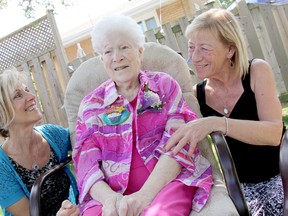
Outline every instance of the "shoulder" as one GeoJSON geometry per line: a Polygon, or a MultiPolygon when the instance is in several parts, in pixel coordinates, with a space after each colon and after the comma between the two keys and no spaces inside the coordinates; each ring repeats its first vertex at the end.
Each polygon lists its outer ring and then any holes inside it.
{"type": "Polygon", "coordinates": [[[51,124],[44,124],[40,126],[36,126],[35,129],[36,130],[43,134],[58,133],[69,133],[69,129],[67,128],[65,128],[59,125],[51,124]]]}
{"type": "Polygon", "coordinates": [[[10,171],[14,169],[8,158],[8,157],[4,151],[3,151],[1,147],[0,150],[0,178],[1,180],[2,176],[7,174],[7,172],[12,172],[10,171]]]}
{"type": "Polygon", "coordinates": [[[85,112],[88,110],[93,109],[101,108],[104,104],[105,102],[105,98],[110,98],[117,92],[114,82],[110,79],[103,83],[98,87],[84,96],[79,106],[78,112],[78,116],[80,116],[85,112]]]}
{"type": "Polygon", "coordinates": [[[36,130],[45,138],[48,143],[56,152],[56,153],[61,160],[63,156],[66,156],[68,151],[71,147],[70,136],[69,129],[61,126],[60,125],[50,124],[46,124],[39,126],[35,127],[35,131],[36,130]]]}
{"type": "Polygon", "coordinates": [[[158,80],[165,79],[174,80],[174,78],[170,75],[167,73],[160,71],[144,70],[146,71],[142,71],[140,74],[140,76],[143,76],[149,78],[147,79],[158,80]]]}
{"type": "Polygon", "coordinates": [[[251,64],[250,71],[251,77],[256,77],[262,75],[269,75],[273,74],[272,69],[269,63],[266,61],[262,59],[254,59],[251,64]]]}
{"type": "Polygon", "coordinates": [[[252,60],[251,64],[251,68],[250,70],[254,71],[258,72],[256,71],[268,70],[270,69],[271,71],[271,67],[268,62],[262,59],[260,59],[256,58],[252,60]]]}
{"type": "Polygon", "coordinates": [[[154,71],[142,71],[140,74],[140,81],[141,85],[146,85],[144,84],[149,83],[149,87],[152,91],[157,92],[162,92],[162,94],[168,94],[176,90],[177,91],[179,90],[180,92],[180,87],[176,80],[168,74],[164,72],[154,71]]]}
{"type": "Polygon", "coordinates": [[[65,128],[59,125],[51,124],[43,124],[45,125],[38,126],[34,128],[37,131],[47,140],[50,145],[61,143],[63,143],[60,145],[68,145],[66,144],[70,142],[70,137],[69,128],[65,128]]]}
{"type": "MultiPolygon", "coordinates": [[[[82,103],[85,102],[93,100],[95,98],[101,99],[99,100],[102,101],[104,97],[108,87],[112,85],[112,83],[113,83],[111,79],[110,79],[106,81],[99,86],[98,87],[87,94],[85,95],[82,101],[82,103]]],[[[97,101],[98,100],[94,101],[97,102],[97,101]]]]}
{"type": "Polygon", "coordinates": [[[250,71],[251,83],[251,87],[254,92],[256,86],[260,85],[264,85],[267,86],[267,84],[275,82],[274,81],[274,75],[271,67],[267,61],[260,59],[254,59],[251,64],[250,71]]]}

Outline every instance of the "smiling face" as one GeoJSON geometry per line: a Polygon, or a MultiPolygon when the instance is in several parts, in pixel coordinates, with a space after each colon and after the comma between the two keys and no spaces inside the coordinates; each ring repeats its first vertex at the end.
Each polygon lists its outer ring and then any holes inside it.
{"type": "Polygon", "coordinates": [[[115,82],[117,86],[120,86],[131,83],[138,82],[138,75],[140,70],[140,66],[142,57],[143,48],[140,48],[133,43],[134,42],[129,41],[129,35],[123,33],[121,34],[115,32],[108,35],[103,42],[102,51],[102,60],[107,73],[111,79],[115,82]]]}
{"type": "Polygon", "coordinates": [[[191,62],[194,66],[195,72],[198,78],[201,79],[217,76],[224,71],[229,67],[229,60],[232,56],[232,51],[230,47],[224,44],[211,32],[207,30],[203,30],[196,33],[191,34],[191,36],[188,42],[189,44],[189,55],[191,62]]]}
{"type": "Polygon", "coordinates": [[[11,96],[11,102],[15,112],[15,116],[13,120],[11,125],[22,124],[34,124],[41,120],[42,116],[41,112],[39,110],[36,105],[36,100],[35,95],[31,93],[27,87],[23,84],[17,88],[11,96]]]}

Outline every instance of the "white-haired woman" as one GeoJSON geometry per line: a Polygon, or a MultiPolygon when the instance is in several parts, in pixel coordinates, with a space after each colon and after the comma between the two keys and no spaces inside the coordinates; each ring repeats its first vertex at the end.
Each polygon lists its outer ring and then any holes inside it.
{"type": "Polygon", "coordinates": [[[76,143],[73,150],[73,160],[75,167],[79,192],[79,206],[83,215],[118,215],[122,216],[133,215],[165,215],[178,216],[189,215],[192,209],[198,211],[203,207],[209,196],[212,183],[211,167],[208,161],[200,155],[197,148],[190,157],[185,156],[187,152],[184,148],[177,156],[164,151],[164,146],[173,132],[172,125],[196,119],[195,115],[184,100],[178,83],[166,73],[140,70],[145,39],[143,33],[135,20],[129,17],[121,15],[103,17],[96,24],[92,33],[92,42],[94,50],[101,56],[104,66],[110,79],[84,97],[80,105],[76,127],[76,143]]]}
{"type": "MultiPolygon", "coordinates": [[[[0,146],[0,204],[5,216],[13,215],[16,216],[29,216],[29,198],[31,189],[36,178],[53,167],[66,159],[68,152],[71,148],[70,138],[68,129],[56,125],[48,124],[40,126],[34,126],[40,121],[42,117],[41,111],[37,108],[35,95],[31,93],[26,85],[26,78],[23,72],[19,72],[15,69],[9,69],[0,74],[0,135],[6,139],[0,146]]],[[[74,195],[78,194],[75,180],[68,168],[49,179],[43,186],[43,192],[41,195],[41,207],[45,215],[55,215],[61,206],[61,202],[69,197],[69,193],[71,182],[74,190],[74,195]]]]}
{"type": "Polygon", "coordinates": [[[245,197],[252,215],[282,215],[283,191],[279,170],[279,147],[283,127],[280,102],[277,95],[272,69],[266,61],[259,59],[248,60],[248,56],[242,33],[235,17],[230,11],[222,9],[211,9],[195,18],[185,31],[188,39],[190,59],[194,67],[195,73],[199,79],[204,81],[194,86],[194,92],[199,102],[201,113],[205,117],[189,123],[177,130],[167,144],[167,150],[178,143],[181,143],[173,149],[175,154],[187,141],[191,143],[191,153],[198,141],[214,131],[222,131],[226,138],[235,164],[239,179],[242,184],[245,197]]]}

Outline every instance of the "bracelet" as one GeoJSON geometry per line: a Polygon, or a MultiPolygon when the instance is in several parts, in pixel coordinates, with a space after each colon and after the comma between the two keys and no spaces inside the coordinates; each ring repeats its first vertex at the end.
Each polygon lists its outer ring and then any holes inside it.
{"type": "Polygon", "coordinates": [[[227,120],[226,116],[224,116],[225,124],[225,131],[224,136],[226,136],[228,132],[228,118],[227,120]]]}

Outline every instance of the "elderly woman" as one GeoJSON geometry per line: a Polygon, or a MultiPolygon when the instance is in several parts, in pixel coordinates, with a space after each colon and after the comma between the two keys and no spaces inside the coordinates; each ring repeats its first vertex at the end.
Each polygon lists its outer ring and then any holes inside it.
{"type": "Polygon", "coordinates": [[[195,18],[186,30],[186,36],[189,40],[189,55],[197,76],[204,81],[194,86],[194,92],[198,99],[203,118],[190,122],[177,130],[166,146],[166,151],[178,143],[174,150],[176,154],[187,142],[191,143],[191,153],[199,140],[214,131],[222,131],[225,136],[235,163],[239,179],[242,185],[247,202],[252,215],[282,215],[283,191],[279,170],[279,147],[283,125],[281,113],[281,105],[278,99],[272,69],[266,61],[259,59],[253,59],[249,61],[241,30],[233,14],[225,9],[211,9],[195,18]]]}
{"type": "Polygon", "coordinates": [[[211,167],[208,161],[200,155],[199,149],[195,149],[192,155],[187,157],[187,149],[182,149],[179,154],[173,155],[171,151],[165,153],[164,146],[173,133],[172,127],[196,119],[195,115],[184,100],[178,83],[166,73],[158,72],[141,71],[140,68],[143,52],[144,36],[138,24],[132,19],[126,16],[117,15],[101,18],[96,25],[92,33],[92,43],[95,50],[101,57],[105,68],[110,79],[84,97],[80,105],[76,127],[76,141],[73,152],[73,158],[79,191],[79,206],[83,215],[118,215],[122,216],[131,215],[165,215],[178,216],[189,215],[192,209],[199,211],[208,199],[212,183],[211,167]]]}
{"type": "MultiPolygon", "coordinates": [[[[29,90],[25,84],[26,82],[24,72],[19,72],[15,69],[3,71],[0,75],[0,133],[2,137],[5,137],[5,141],[0,144],[0,204],[5,216],[11,215],[18,216],[22,216],[29,215],[29,198],[31,189],[36,178],[67,158],[68,150],[72,150],[68,130],[59,126],[50,124],[39,126],[34,126],[40,121],[42,117],[41,111],[36,107],[36,97],[29,90]]],[[[69,197],[70,182],[73,183],[75,196],[77,193],[77,186],[74,178],[71,172],[67,168],[65,171],[61,171],[44,184],[41,196],[42,210],[49,215],[55,215],[60,207],[62,201],[69,197]]]]}

